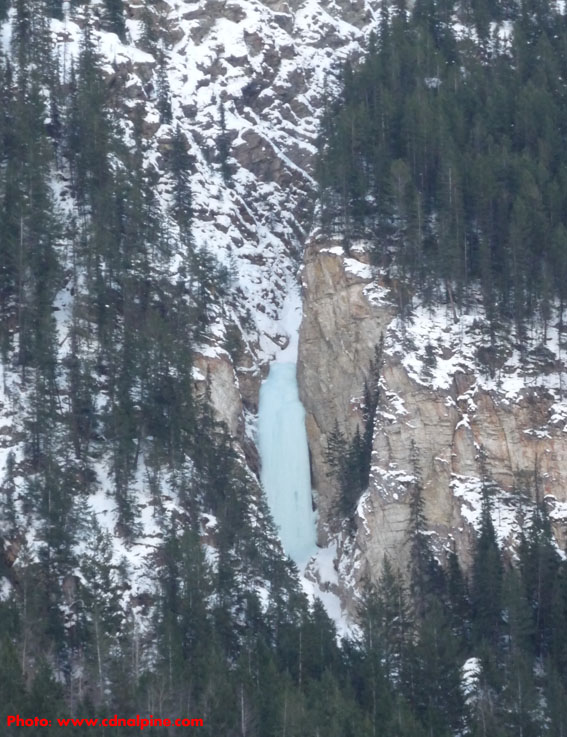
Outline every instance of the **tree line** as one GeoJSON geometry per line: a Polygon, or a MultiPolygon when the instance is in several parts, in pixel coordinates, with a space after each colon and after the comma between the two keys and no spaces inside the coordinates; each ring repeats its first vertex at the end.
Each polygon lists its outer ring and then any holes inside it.
{"type": "Polygon", "coordinates": [[[565,17],[555,5],[541,0],[519,0],[515,2],[417,0],[409,11],[404,0],[382,5],[381,16],[363,61],[356,67],[347,62],[341,74],[342,94],[325,112],[321,134],[318,173],[321,191],[323,229],[350,238],[364,236],[372,242],[376,263],[394,270],[429,302],[450,300],[466,309],[474,301],[470,295],[480,288],[493,335],[500,322],[514,326],[521,342],[528,326],[538,319],[545,329],[555,300],[564,308],[567,285],[567,217],[565,156],[567,97],[565,88],[567,27],[565,17]]]}

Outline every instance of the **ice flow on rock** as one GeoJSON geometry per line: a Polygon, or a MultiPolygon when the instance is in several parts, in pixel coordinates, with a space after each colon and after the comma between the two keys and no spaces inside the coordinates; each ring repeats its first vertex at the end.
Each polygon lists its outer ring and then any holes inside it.
{"type": "Polygon", "coordinates": [[[285,552],[301,568],[316,551],[316,537],[315,516],[312,509],[312,496],[307,438],[304,409],[299,399],[295,363],[272,363],[267,378],[260,388],[258,427],[258,442],[262,465],[261,480],[267,496],[269,506],[285,552]]]}

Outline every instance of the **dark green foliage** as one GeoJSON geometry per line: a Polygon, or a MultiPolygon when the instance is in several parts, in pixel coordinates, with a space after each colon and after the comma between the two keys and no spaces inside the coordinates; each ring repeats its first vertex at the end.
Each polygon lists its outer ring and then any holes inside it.
{"type": "Polygon", "coordinates": [[[460,665],[462,644],[451,630],[450,620],[440,599],[434,599],[420,624],[418,644],[416,648],[415,703],[419,714],[429,734],[445,734],[458,733],[463,723],[463,699],[460,681],[460,665]]]}
{"type": "Polygon", "coordinates": [[[558,622],[554,615],[554,597],[561,594],[557,584],[561,582],[560,571],[560,558],[552,535],[550,522],[544,504],[540,503],[536,508],[532,517],[530,534],[522,539],[520,547],[520,565],[525,587],[523,594],[526,598],[525,606],[535,613],[535,630],[531,633],[535,638],[536,651],[545,657],[550,654],[556,634],[554,628],[558,622]]]}
{"type": "Polygon", "coordinates": [[[173,204],[173,213],[178,224],[183,238],[188,240],[190,237],[192,216],[193,217],[191,192],[189,180],[191,171],[191,160],[187,151],[187,143],[178,125],[173,135],[170,162],[170,168],[174,183],[173,204]]]}
{"type": "Polygon", "coordinates": [[[224,104],[221,102],[219,106],[219,117],[220,133],[217,138],[217,143],[218,155],[220,163],[220,168],[222,176],[225,182],[229,183],[232,177],[232,170],[228,160],[230,155],[230,138],[226,129],[225,111],[224,104]]]}
{"type": "Polygon", "coordinates": [[[565,300],[565,249],[563,244],[567,213],[564,195],[567,100],[556,80],[564,74],[566,29],[564,18],[549,5],[528,11],[526,2],[518,15],[516,3],[471,2],[459,4],[459,11],[475,26],[482,41],[478,46],[457,38],[450,23],[451,3],[419,0],[408,17],[397,13],[382,16],[378,36],[371,41],[365,61],[355,70],[347,64],[343,71],[343,93],[324,118],[318,173],[321,189],[323,226],[349,239],[360,234],[375,240],[375,260],[388,267],[392,262],[400,275],[412,282],[429,300],[443,298],[440,285],[445,282],[448,300],[465,306],[471,285],[481,285],[490,321],[509,321],[523,338],[526,323],[538,312],[546,325],[553,294],[565,300]],[[490,22],[513,18],[514,32],[510,44],[487,51],[490,22]]]}
{"type": "Polygon", "coordinates": [[[410,450],[410,457],[414,478],[410,491],[408,536],[410,547],[410,574],[413,596],[422,614],[426,604],[427,591],[431,588],[430,583],[431,569],[433,565],[433,558],[427,538],[427,521],[425,515],[421,469],[419,465],[418,451],[414,440],[412,439],[410,450]]]}
{"type": "MultiPolygon", "coordinates": [[[[25,708],[26,700],[24,677],[21,666],[21,660],[16,644],[20,635],[20,622],[17,610],[13,602],[1,602],[0,607],[0,616],[4,625],[0,638],[0,691],[3,696],[0,708],[0,717],[3,721],[4,729],[6,724],[6,715],[20,713],[25,708]]],[[[10,737],[17,734],[16,728],[8,728],[5,733],[10,737]]]]}
{"type": "Polygon", "coordinates": [[[377,658],[386,678],[395,682],[410,681],[410,653],[414,624],[405,583],[399,571],[394,568],[389,558],[385,556],[381,577],[375,590],[371,587],[364,593],[360,613],[364,642],[368,657],[377,658]]]}
{"type": "Polygon", "coordinates": [[[339,495],[336,506],[336,511],[340,518],[352,519],[359,497],[368,484],[367,456],[359,427],[358,425],[352,440],[348,442],[336,423],[333,432],[328,436],[326,458],[330,470],[328,474],[336,479],[339,489],[339,495]]]}
{"type": "Polygon", "coordinates": [[[125,26],[124,17],[123,0],[104,0],[105,9],[106,11],[105,15],[109,28],[117,34],[121,40],[125,40],[125,26]]]}
{"type": "Polygon", "coordinates": [[[160,122],[167,124],[171,123],[172,117],[171,101],[169,83],[167,75],[167,70],[165,64],[165,59],[161,57],[157,73],[156,87],[157,97],[157,106],[160,116],[160,122]]]}
{"type": "Polygon", "coordinates": [[[470,601],[467,583],[460,566],[457,554],[453,550],[448,553],[447,559],[446,586],[447,595],[446,597],[447,603],[451,616],[451,624],[453,632],[457,635],[462,642],[466,641],[469,635],[470,629],[470,601]]]}
{"type": "Polygon", "coordinates": [[[63,19],[63,4],[62,0],[46,0],[46,8],[49,14],[53,17],[57,19],[63,19]]]}
{"type": "Polygon", "coordinates": [[[501,636],[503,567],[501,557],[491,516],[491,501],[486,489],[483,495],[481,521],[480,529],[477,540],[473,567],[471,591],[471,599],[474,613],[473,620],[473,633],[475,641],[480,643],[485,640],[494,645],[498,644],[501,636]]]}
{"type": "MultiPolygon", "coordinates": [[[[464,732],[476,735],[539,735],[546,719],[551,734],[559,734],[565,723],[565,711],[559,700],[565,685],[554,663],[563,657],[565,637],[564,626],[555,631],[554,641],[542,656],[543,649],[536,636],[539,621],[544,618],[545,600],[564,601],[564,564],[554,557],[553,578],[546,579],[547,565],[536,565],[545,560],[549,539],[543,510],[537,509],[522,546],[521,556],[527,563],[515,568],[505,561],[496,541],[492,520],[489,494],[485,490],[480,528],[471,575],[471,597],[454,555],[450,555],[445,576],[446,585],[439,586],[436,577],[424,577],[420,591],[414,587],[412,599],[407,596],[400,576],[386,557],[378,586],[366,589],[359,611],[362,634],[360,645],[362,658],[356,667],[362,681],[353,681],[359,700],[369,710],[377,730],[386,735],[404,734],[408,724],[415,734],[455,735],[464,732]],[[476,657],[479,667],[475,682],[465,698],[461,686],[461,664],[476,657]],[[395,693],[387,691],[387,683],[395,683],[395,693]],[[541,593],[541,599],[533,603],[528,599],[541,593]]],[[[418,510],[412,514],[426,526],[425,516],[418,510]]]]}
{"type": "Polygon", "coordinates": [[[0,275],[0,300],[2,343],[5,351],[10,345],[15,328],[20,332],[18,359],[24,373],[27,366],[40,364],[47,369],[50,364],[53,371],[53,325],[51,307],[56,291],[59,273],[55,250],[59,229],[48,181],[50,158],[50,145],[45,135],[37,135],[43,128],[45,105],[40,89],[42,81],[36,69],[29,77],[23,75],[17,86],[10,88],[13,78],[8,62],[0,66],[4,88],[3,97],[8,107],[3,119],[6,132],[4,139],[4,176],[0,178],[0,225],[2,236],[0,243],[0,257],[2,264],[0,275]]]}
{"type": "Polygon", "coordinates": [[[150,7],[144,6],[140,19],[143,28],[140,40],[140,45],[142,49],[150,53],[155,53],[158,40],[158,35],[156,31],[156,18],[155,14],[150,7]]]}
{"type": "Polygon", "coordinates": [[[337,421],[327,440],[326,460],[329,468],[329,475],[336,479],[339,490],[339,496],[336,506],[336,512],[342,518],[346,518],[352,521],[359,498],[368,485],[370,472],[374,425],[379,398],[380,373],[382,365],[383,337],[375,349],[375,357],[371,362],[368,378],[365,382],[363,412],[364,432],[362,433],[358,425],[351,440],[347,439],[340,429],[337,421]]]}

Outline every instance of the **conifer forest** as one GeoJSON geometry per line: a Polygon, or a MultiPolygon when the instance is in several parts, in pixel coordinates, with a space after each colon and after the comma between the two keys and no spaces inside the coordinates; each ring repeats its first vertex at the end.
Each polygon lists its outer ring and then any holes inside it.
{"type": "MultiPolygon", "coordinates": [[[[0,0],[0,732],[7,736],[133,735],[139,727],[59,725],[58,718],[200,717],[202,737],[565,737],[567,733],[567,557],[538,467],[524,482],[519,502],[523,521],[512,545],[503,544],[498,528],[498,486],[479,443],[478,519],[459,543],[437,540],[425,496],[425,450],[411,443],[405,519],[399,530],[404,554],[384,554],[379,570],[365,569],[333,612],[325,580],[286,555],[265,494],[255,437],[258,387],[268,374],[261,333],[285,285],[278,259],[296,279],[310,228],[349,253],[364,241],[368,267],[398,286],[395,301],[403,330],[415,304],[448,306],[449,321],[481,304],[490,357],[496,356],[504,334],[527,356],[530,339],[544,343],[552,326],[561,336],[567,299],[567,17],[564,3],[545,0],[392,0],[364,3],[368,19],[356,52],[338,54],[328,74],[309,145],[310,175],[289,164],[290,177],[276,180],[303,218],[301,228],[282,214],[267,151],[284,145],[268,128],[263,150],[234,123],[280,93],[294,126],[300,113],[270,77],[262,92],[250,81],[235,95],[213,96],[211,129],[187,134],[202,106],[205,82],[185,97],[174,87],[181,75],[172,60],[191,56],[213,24],[242,22],[248,3],[172,0],[0,0]],[[220,364],[239,370],[238,423],[218,410],[233,401],[233,374],[220,386],[213,374],[220,364]],[[249,251],[237,228],[258,231],[276,255],[256,243],[249,251]],[[22,727],[7,721],[9,715],[46,718],[50,726],[22,727]],[[212,221],[235,244],[223,251],[207,233],[212,221]],[[271,272],[259,286],[241,276],[249,264],[271,272]],[[193,34],[194,46],[171,26],[174,9],[193,34]],[[265,221],[257,219],[247,198],[267,201],[265,221]],[[253,194],[247,169],[266,185],[253,194]],[[208,187],[230,215],[215,213],[208,187]],[[296,244],[284,252],[271,236],[296,244]],[[133,48],[123,67],[115,60],[133,48]],[[134,93],[134,71],[144,82],[134,93]]],[[[321,454],[335,497],[317,513],[319,549],[335,536],[344,551],[356,543],[363,496],[371,486],[377,426],[384,420],[386,339],[350,388],[362,409],[355,433],[333,418],[321,454]]],[[[288,4],[255,1],[261,21],[243,36],[257,54],[264,10],[276,16],[275,33],[285,33],[288,4]]],[[[187,727],[148,726],[143,735],[183,735],[187,727]]],[[[281,326],[269,350],[291,351],[281,326]]],[[[330,31],[320,47],[339,47],[330,31]]]]}

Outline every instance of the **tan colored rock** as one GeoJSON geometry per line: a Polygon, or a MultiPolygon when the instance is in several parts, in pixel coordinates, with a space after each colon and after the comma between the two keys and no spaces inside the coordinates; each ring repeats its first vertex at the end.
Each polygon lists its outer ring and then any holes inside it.
{"type": "Polygon", "coordinates": [[[378,579],[385,553],[407,571],[409,499],[417,470],[421,476],[427,517],[435,550],[441,555],[454,546],[465,566],[469,565],[474,530],[471,523],[480,499],[483,449],[485,473],[500,490],[494,512],[504,545],[514,546],[518,530],[534,500],[522,500],[521,490],[535,490],[535,474],[540,498],[550,494],[549,504],[559,544],[565,544],[564,525],[560,524],[567,513],[567,436],[562,423],[551,422],[553,396],[540,388],[524,388],[514,403],[496,390],[487,391],[472,370],[457,370],[448,389],[435,390],[411,377],[404,366],[402,353],[385,349],[381,378],[381,388],[374,433],[370,485],[358,504],[354,534],[346,532],[332,509],[338,491],[329,476],[325,458],[327,438],[335,423],[350,437],[361,422],[360,399],[374,349],[382,333],[387,338],[396,310],[393,299],[371,299],[372,276],[360,253],[354,259],[343,253],[338,241],[316,239],[308,245],[303,272],[304,316],[300,333],[298,378],[301,397],[305,407],[313,477],[319,511],[321,542],[326,542],[333,530],[341,541],[337,566],[343,575],[341,595],[352,611],[353,593],[364,578],[378,579]],[[412,444],[417,450],[418,470],[412,460],[412,444]]]}
{"type": "Polygon", "coordinates": [[[298,365],[298,380],[301,399],[305,407],[307,428],[309,438],[314,486],[318,494],[318,506],[322,522],[328,522],[336,491],[334,484],[328,476],[325,460],[328,433],[332,431],[336,419],[342,431],[351,434],[362,420],[357,406],[352,401],[353,397],[360,397],[374,351],[382,333],[392,317],[393,310],[385,310],[382,319],[377,320],[375,312],[362,293],[370,280],[345,273],[339,245],[316,241],[308,244],[302,276],[304,303],[304,315],[300,331],[300,345],[298,365]],[[327,248],[333,244],[334,250],[327,248]]]}
{"type": "Polygon", "coordinates": [[[231,435],[235,437],[241,432],[242,404],[240,391],[234,370],[228,354],[218,352],[217,355],[210,356],[197,353],[194,357],[194,367],[201,378],[197,382],[197,390],[204,392],[207,376],[210,383],[211,402],[219,419],[225,422],[231,435]]]}

